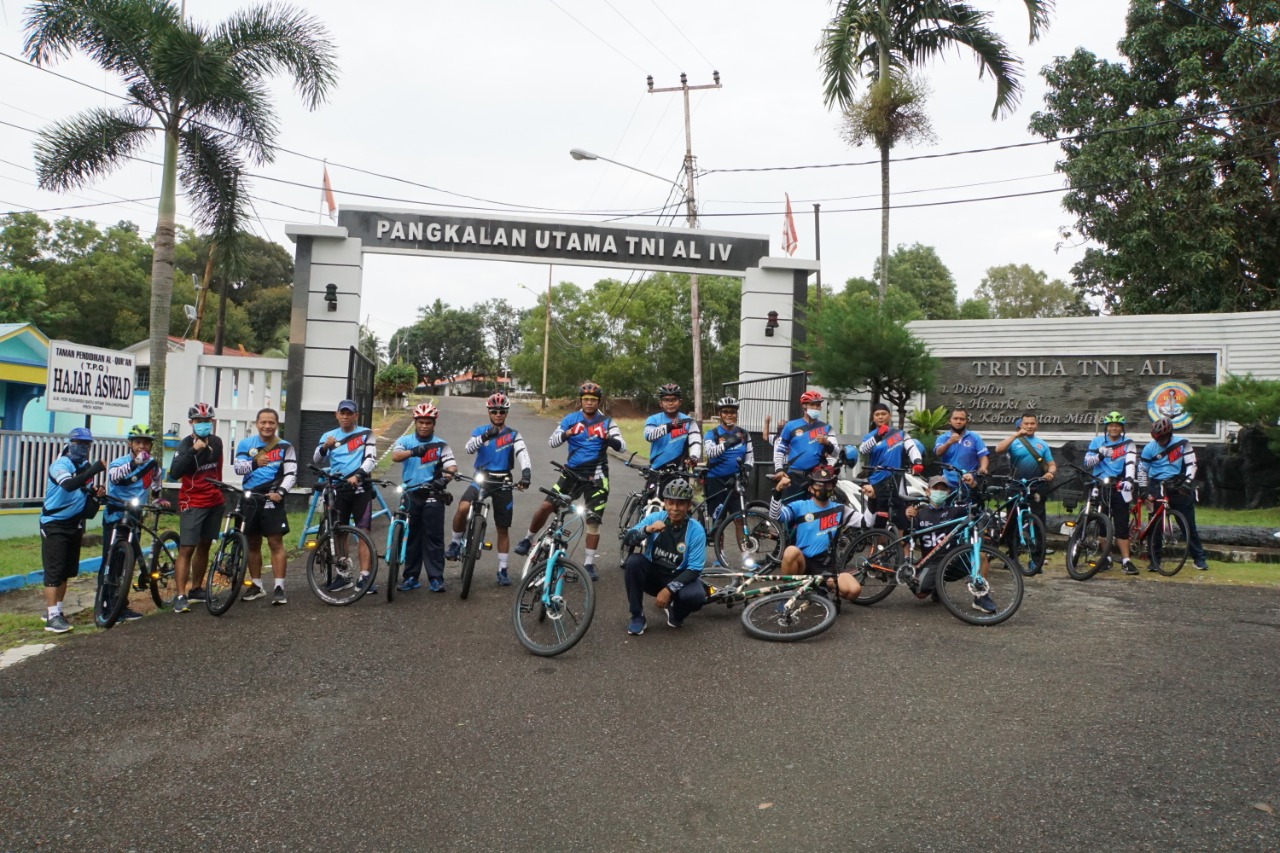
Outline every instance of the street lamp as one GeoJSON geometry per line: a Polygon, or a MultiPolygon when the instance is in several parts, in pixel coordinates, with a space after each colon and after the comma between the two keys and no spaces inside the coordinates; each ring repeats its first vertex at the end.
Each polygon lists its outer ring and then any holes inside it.
{"type": "MultiPolygon", "coordinates": [[[[551,291],[553,266],[548,264],[548,283],[547,287],[544,330],[543,364],[542,368],[541,407],[540,412],[545,412],[547,403],[547,387],[549,344],[549,334],[551,319],[551,291]]],[[[517,284],[517,286],[537,295],[534,291],[522,284],[517,284]]]]}
{"type": "MultiPolygon", "coordinates": [[[[690,273],[691,333],[693,364],[694,419],[700,422],[702,418],[702,369],[700,323],[699,279],[697,273],[690,273]]],[[[693,194],[693,177],[691,169],[687,169],[688,188],[660,175],[577,148],[572,148],[569,153],[574,160],[601,160],[626,169],[655,178],[671,185],[681,192],[686,205],[687,215],[687,226],[691,229],[695,228],[697,223],[696,205],[693,194]]]]}

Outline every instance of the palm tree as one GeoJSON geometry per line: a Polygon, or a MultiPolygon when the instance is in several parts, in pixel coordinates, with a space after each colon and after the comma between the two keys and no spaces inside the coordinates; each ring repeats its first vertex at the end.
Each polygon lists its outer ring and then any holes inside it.
{"type": "MultiPolygon", "coordinates": [[[[842,112],[861,111],[860,124],[877,144],[881,157],[882,209],[880,292],[882,300],[887,289],[889,242],[889,151],[894,142],[918,128],[920,88],[909,79],[912,71],[952,47],[969,49],[979,61],[979,78],[990,73],[997,88],[993,119],[1011,112],[1022,92],[1020,61],[1010,52],[1004,40],[989,27],[990,14],[958,0],[837,0],[835,11],[817,47],[824,80],[824,101],[828,107],[838,106],[842,112]],[[867,98],[859,104],[854,92],[857,81],[865,76],[871,85],[867,98]]],[[[1034,41],[1047,24],[1054,0],[1023,0],[1030,20],[1030,41],[1034,41]]]]}
{"type": "Polygon", "coordinates": [[[38,178],[41,188],[63,191],[88,185],[132,159],[157,129],[163,134],[164,152],[153,254],[150,315],[150,422],[154,429],[164,424],[165,373],[175,259],[176,188],[179,181],[193,204],[195,221],[221,246],[234,245],[246,204],[241,171],[246,162],[261,165],[274,160],[273,142],[278,130],[265,79],[280,72],[292,75],[297,92],[310,110],[322,103],[336,81],[335,47],[325,27],[316,18],[295,7],[268,3],[237,13],[214,27],[188,21],[169,0],[42,0],[30,6],[25,23],[24,55],[32,63],[43,67],[80,51],[124,80],[125,92],[121,106],[88,110],[42,129],[35,147],[38,178]]]}

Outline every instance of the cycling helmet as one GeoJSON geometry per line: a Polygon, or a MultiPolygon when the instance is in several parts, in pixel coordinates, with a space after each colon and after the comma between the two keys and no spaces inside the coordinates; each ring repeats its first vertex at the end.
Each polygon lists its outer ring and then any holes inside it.
{"type": "Polygon", "coordinates": [[[133,426],[130,430],[127,436],[128,440],[140,439],[154,441],[155,436],[151,434],[149,427],[139,424],[133,426]]]}
{"type": "Polygon", "coordinates": [[[413,419],[425,418],[438,419],[439,415],[439,411],[437,407],[429,403],[421,403],[414,408],[412,415],[413,419]]]}
{"type": "Polygon", "coordinates": [[[199,402],[189,408],[188,413],[189,420],[208,418],[212,419],[215,414],[213,406],[207,403],[199,402]]]}
{"type": "Polygon", "coordinates": [[[1172,422],[1167,418],[1161,418],[1153,423],[1151,430],[1151,436],[1157,440],[1167,438],[1172,435],[1174,428],[1172,422]]]}
{"type": "Polygon", "coordinates": [[[673,396],[678,398],[682,398],[682,390],[679,385],[672,383],[667,383],[658,387],[656,396],[663,397],[673,396]]]}
{"type": "Polygon", "coordinates": [[[823,464],[817,466],[810,471],[809,476],[810,482],[816,484],[834,484],[837,478],[837,474],[834,468],[828,465],[823,464]]]}
{"type": "Polygon", "coordinates": [[[725,409],[732,409],[736,411],[740,408],[738,401],[734,398],[730,396],[726,396],[717,401],[716,406],[716,410],[719,411],[725,409]]]}
{"type": "Polygon", "coordinates": [[[1113,410],[1103,417],[1103,425],[1114,424],[1118,424],[1124,426],[1126,422],[1125,416],[1121,412],[1113,410]]]}
{"type": "Polygon", "coordinates": [[[510,406],[509,400],[505,394],[498,392],[490,396],[486,399],[485,404],[487,409],[500,409],[504,411],[509,410],[510,406]]]}
{"type": "Polygon", "coordinates": [[[581,384],[579,388],[579,397],[588,396],[603,397],[602,387],[592,381],[588,381],[581,384]]]}
{"type": "Polygon", "coordinates": [[[691,501],[693,497],[693,489],[689,482],[683,478],[674,478],[665,484],[662,490],[661,497],[665,500],[691,501]]]}
{"type": "Polygon", "coordinates": [[[813,404],[820,404],[824,402],[824,399],[821,393],[816,391],[807,391],[802,393],[799,399],[800,405],[813,404]]]}
{"type": "Polygon", "coordinates": [[[78,427],[70,430],[68,436],[68,440],[72,442],[80,441],[89,442],[94,441],[90,429],[82,427],[78,427]]]}

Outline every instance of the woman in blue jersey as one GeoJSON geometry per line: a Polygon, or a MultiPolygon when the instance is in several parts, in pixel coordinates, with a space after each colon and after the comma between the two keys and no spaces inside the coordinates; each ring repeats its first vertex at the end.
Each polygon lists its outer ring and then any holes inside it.
{"type": "Polygon", "coordinates": [[[665,611],[669,628],[680,628],[688,615],[706,604],[707,592],[701,581],[701,574],[705,565],[706,531],[697,520],[688,517],[694,490],[684,478],[675,478],[664,485],[661,495],[664,508],[643,518],[624,534],[623,544],[627,547],[644,546],[642,551],[629,555],[624,566],[630,615],[626,633],[637,636],[645,633],[647,621],[643,613],[643,599],[646,594],[654,596],[656,605],[665,611]]]}
{"type": "MultiPolygon", "coordinates": [[[[835,546],[841,530],[851,515],[851,508],[832,501],[837,477],[835,469],[827,465],[818,465],[806,475],[808,495],[784,504],[780,496],[791,486],[791,478],[784,474],[775,483],[775,493],[771,498],[770,515],[788,527],[790,545],[783,551],[780,572],[791,575],[813,574],[833,569],[836,564],[835,546]]],[[[837,577],[837,588],[841,597],[851,601],[857,598],[861,587],[851,571],[842,571],[837,577]]]]}
{"type": "MultiPolygon", "coordinates": [[[[1084,457],[1085,466],[1096,476],[1113,480],[1114,486],[1103,509],[1112,520],[1115,540],[1122,556],[1122,569],[1125,574],[1136,575],[1138,571],[1131,558],[1129,519],[1129,507],[1134,495],[1132,491],[1136,476],[1136,445],[1127,437],[1125,429],[1126,419],[1120,411],[1111,411],[1103,419],[1105,434],[1093,438],[1084,457]]],[[[1108,555],[1102,569],[1110,568],[1111,561],[1108,555]]]]}
{"type": "Polygon", "coordinates": [[[391,451],[392,461],[402,463],[402,485],[410,495],[406,559],[403,579],[396,589],[405,592],[415,590],[421,586],[419,577],[425,565],[431,592],[442,593],[446,590],[444,578],[444,545],[445,489],[457,471],[454,455],[448,444],[433,433],[440,413],[435,405],[423,403],[413,409],[414,431],[397,440],[391,451]]]}
{"type": "Polygon", "coordinates": [[[265,536],[271,556],[273,580],[272,605],[283,605],[287,603],[285,588],[287,558],[283,538],[289,531],[284,499],[296,483],[297,463],[295,448],[279,437],[279,414],[275,409],[265,408],[258,412],[256,420],[257,435],[247,436],[238,443],[233,464],[235,473],[243,476],[243,486],[248,491],[265,496],[265,500],[248,502],[243,531],[248,540],[248,567],[252,584],[240,595],[243,601],[253,601],[266,595],[261,581],[262,569],[262,542],[265,536]]]}

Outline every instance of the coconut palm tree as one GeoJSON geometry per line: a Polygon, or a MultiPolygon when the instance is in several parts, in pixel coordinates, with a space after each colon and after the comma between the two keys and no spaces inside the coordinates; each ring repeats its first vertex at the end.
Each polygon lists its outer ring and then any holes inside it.
{"type": "Polygon", "coordinates": [[[243,165],[271,163],[278,126],[265,81],[276,73],[290,74],[303,103],[312,110],[323,102],[336,81],[335,47],[324,25],[297,7],[269,3],[244,10],[211,27],[187,20],[169,0],[40,0],[29,7],[25,23],[24,56],[35,65],[48,66],[79,51],[123,79],[125,89],[120,106],[87,110],[43,129],[35,145],[38,180],[42,188],[62,191],[84,186],[120,167],[140,152],[156,130],[162,134],[164,151],[153,254],[150,315],[150,423],[156,429],[164,423],[165,371],[175,259],[176,188],[179,182],[191,200],[195,222],[221,245],[234,244],[247,200],[241,177],[243,165]]]}
{"type": "MultiPolygon", "coordinates": [[[[990,73],[997,87],[993,118],[1004,116],[1016,106],[1022,90],[1021,63],[1009,50],[1005,41],[989,27],[990,14],[958,0],[837,0],[833,15],[817,46],[824,83],[824,101],[828,107],[837,106],[845,113],[860,112],[856,119],[878,146],[881,157],[882,213],[880,284],[881,300],[887,289],[889,242],[889,151],[895,141],[909,136],[919,128],[921,88],[910,80],[911,72],[950,48],[967,49],[979,62],[979,78],[990,73]],[[870,90],[860,103],[854,89],[861,78],[869,80],[870,90]]],[[[1030,20],[1030,40],[1034,42],[1048,22],[1054,0],[1023,0],[1030,20]]]]}

